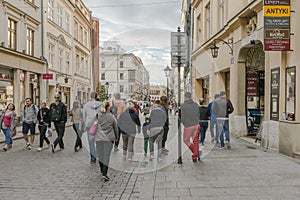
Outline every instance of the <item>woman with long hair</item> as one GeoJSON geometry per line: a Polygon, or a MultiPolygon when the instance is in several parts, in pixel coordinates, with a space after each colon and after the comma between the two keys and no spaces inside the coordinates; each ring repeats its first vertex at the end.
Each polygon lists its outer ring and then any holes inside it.
{"type": "Polygon", "coordinates": [[[10,148],[12,147],[12,138],[11,136],[13,131],[17,131],[15,130],[17,122],[17,117],[15,111],[15,107],[13,103],[9,103],[7,106],[7,108],[2,111],[1,116],[1,123],[0,125],[3,132],[5,136],[5,144],[3,148],[4,151],[6,151],[10,148]]]}
{"type": "Polygon", "coordinates": [[[135,106],[134,102],[130,101],[129,101],[127,106],[128,106],[126,110],[123,112],[118,120],[118,125],[121,130],[123,142],[123,159],[126,160],[127,154],[128,151],[128,162],[132,162],[133,152],[134,143],[136,132],[140,133],[141,131],[141,126],[140,121],[138,115],[135,110],[135,106]]]}
{"type": "Polygon", "coordinates": [[[100,114],[99,112],[97,117],[98,121],[98,124],[97,131],[95,135],[96,147],[96,155],[98,155],[99,160],[99,164],[102,175],[102,180],[106,182],[110,180],[110,179],[107,175],[108,168],[110,159],[110,155],[113,147],[114,141],[116,141],[118,133],[118,128],[116,119],[112,113],[110,113],[110,109],[109,108],[110,106],[108,101],[106,101],[101,105],[100,114]]]}
{"type": "Polygon", "coordinates": [[[163,138],[162,143],[162,154],[167,154],[169,152],[165,147],[165,142],[166,144],[169,128],[169,117],[168,113],[169,109],[168,98],[165,96],[161,96],[160,101],[161,101],[161,105],[162,105],[166,113],[166,121],[163,128],[164,130],[163,138]]]}
{"type": "Polygon", "coordinates": [[[48,107],[47,106],[46,101],[41,101],[41,108],[40,108],[37,116],[38,122],[38,126],[40,133],[40,141],[39,148],[36,150],[41,151],[43,150],[43,146],[44,140],[47,144],[48,145],[44,148],[47,149],[50,147],[50,142],[46,135],[47,128],[51,128],[51,122],[50,111],[48,107]]]}
{"type": "Polygon", "coordinates": [[[74,101],[73,103],[73,107],[70,112],[70,116],[72,116],[71,121],[74,124],[72,125],[77,137],[76,140],[74,148],[74,151],[77,152],[79,147],[81,150],[82,146],[82,142],[81,138],[82,134],[82,127],[81,128],[80,126],[83,120],[83,115],[81,107],[79,103],[80,102],[74,101]]]}

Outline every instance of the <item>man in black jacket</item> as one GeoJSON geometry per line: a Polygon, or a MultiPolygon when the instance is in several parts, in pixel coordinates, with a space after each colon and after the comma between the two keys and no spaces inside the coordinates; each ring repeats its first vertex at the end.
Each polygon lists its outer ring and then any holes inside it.
{"type": "Polygon", "coordinates": [[[231,114],[234,110],[234,109],[230,100],[228,99],[226,99],[226,94],[223,90],[222,92],[221,90],[219,98],[216,100],[215,101],[212,106],[212,111],[215,116],[216,116],[217,120],[217,129],[219,134],[220,140],[221,145],[220,146],[221,149],[224,149],[225,144],[224,141],[224,134],[225,132],[225,137],[227,148],[231,148],[230,143],[229,124],[229,114],[231,114]]]}
{"type": "Polygon", "coordinates": [[[57,137],[51,146],[52,148],[52,150],[53,154],[58,143],[61,150],[65,149],[64,148],[64,145],[63,138],[65,130],[65,125],[67,121],[67,113],[65,104],[62,101],[61,103],[61,98],[60,94],[56,94],[54,98],[55,98],[55,102],[50,105],[51,119],[52,123],[53,122],[58,136],[57,137]]]}

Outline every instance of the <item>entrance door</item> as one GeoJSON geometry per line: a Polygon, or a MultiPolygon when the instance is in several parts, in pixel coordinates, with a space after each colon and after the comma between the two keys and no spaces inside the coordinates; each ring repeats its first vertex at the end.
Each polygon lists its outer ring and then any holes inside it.
{"type": "Polygon", "coordinates": [[[246,68],[246,115],[248,130],[248,136],[253,136],[257,135],[260,126],[264,115],[264,104],[265,90],[264,92],[265,84],[265,78],[264,55],[263,47],[261,43],[255,45],[250,48],[247,55],[246,68]]]}

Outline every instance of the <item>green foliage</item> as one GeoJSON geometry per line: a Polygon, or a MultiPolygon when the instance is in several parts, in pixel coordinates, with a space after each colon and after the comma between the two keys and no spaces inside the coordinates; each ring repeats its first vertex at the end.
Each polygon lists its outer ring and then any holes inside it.
{"type": "Polygon", "coordinates": [[[106,95],[106,90],[104,85],[101,85],[100,90],[99,98],[102,103],[104,100],[106,100],[107,96],[106,95]]]}

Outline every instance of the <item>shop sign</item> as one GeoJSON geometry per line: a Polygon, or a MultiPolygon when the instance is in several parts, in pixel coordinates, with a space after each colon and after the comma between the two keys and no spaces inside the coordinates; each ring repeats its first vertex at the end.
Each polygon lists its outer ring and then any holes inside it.
{"type": "Polygon", "coordinates": [[[290,4],[290,0],[264,0],[264,27],[265,31],[264,38],[264,51],[290,51],[290,15],[291,11],[290,4]]]}
{"type": "Polygon", "coordinates": [[[247,72],[246,78],[247,84],[247,96],[249,97],[254,96],[258,96],[258,86],[257,88],[258,80],[258,74],[256,72],[252,72],[251,71],[247,72]]]}
{"type": "Polygon", "coordinates": [[[51,79],[52,81],[53,77],[53,74],[42,74],[42,78],[43,80],[47,80],[51,79]]]}
{"type": "Polygon", "coordinates": [[[280,69],[279,67],[277,68],[271,69],[271,103],[270,101],[271,109],[271,120],[279,121],[279,101],[280,83],[280,69]]]}

